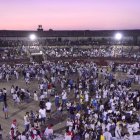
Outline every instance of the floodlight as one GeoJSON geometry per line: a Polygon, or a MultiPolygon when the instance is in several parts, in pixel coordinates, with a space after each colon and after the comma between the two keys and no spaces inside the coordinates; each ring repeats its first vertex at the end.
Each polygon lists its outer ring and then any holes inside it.
{"type": "Polygon", "coordinates": [[[119,41],[120,40],[122,39],[122,34],[120,33],[116,33],[115,35],[115,39],[119,41]]]}
{"type": "Polygon", "coordinates": [[[35,34],[31,34],[29,37],[31,41],[37,40],[35,39],[37,38],[35,34]]]}

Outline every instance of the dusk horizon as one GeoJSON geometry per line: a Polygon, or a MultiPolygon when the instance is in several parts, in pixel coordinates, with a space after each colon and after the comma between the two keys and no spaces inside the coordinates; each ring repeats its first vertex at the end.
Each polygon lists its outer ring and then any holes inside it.
{"type": "MultiPolygon", "coordinates": [[[[125,30],[123,31],[128,30],[140,30],[140,28],[135,28],[137,29],[133,28],[129,28],[123,29],[125,28],[121,29],[76,29],[78,28],[74,29],[52,29],[54,28],[47,29],[43,28],[43,31],[47,31],[51,30],[56,31],[121,31],[125,30]]],[[[10,29],[0,29],[0,31],[37,31],[38,27],[37,25],[36,28],[30,29],[32,28],[28,29],[21,29],[23,28],[19,29],[12,29],[14,28],[10,29]]]]}
{"type": "Polygon", "coordinates": [[[51,0],[53,1],[45,0],[32,0],[28,1],[26,0],[22,1],[16,0],[1,0],[0,10],[1,22],[0,26],[0,30],[36,30],[38,25],[42,25],[44,30],[50,30],[48,29],[59,30],[131,30],[140,29],[140,7],[139,9],[140,1],[138,0],[125,0],[123,1],[119,0],[115,1],[109,0],[103,1],[89,0],[83,1],[85,0],[79,0],[75,1],[73,0],[69,1],[63,0],[51,0]]]}

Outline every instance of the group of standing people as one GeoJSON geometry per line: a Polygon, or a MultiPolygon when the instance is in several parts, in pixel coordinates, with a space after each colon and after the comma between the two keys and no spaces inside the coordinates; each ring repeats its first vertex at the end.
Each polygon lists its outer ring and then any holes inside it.
{"type": "MultiPolygon", "coordinates": [[[[31,129],[33,128],[36,139],[37,140],[42,137],[41,136],[42,133],[45,138],[52,137],[49,135],[53,134],[53,128],[49,126],[45,128],[46,132],[42,132],[40,126],[49,123],[45,120],[49,120],[57,117],[60,121],[64,116],[64,114],[67,114],[66,122],[66,126],[65,139],[83,139],[88,140],[93,139],[100,140],[106,138],[105,140],[111,140],[111,138],[115,138],[127,140],[131,140],[134,135],[140,134],[139,127],[140,119],[139,115],[140,103],[140,93],[139,89],[133,89],[132,85],[135,81],[135,85],[140,83],[132,77],[121,80],[117,77],[118,70],[116,67],[108,65],[107,67],[98,67],[95,63],[91,62],[89,63],[75,62],[71,64],[68,62],[60,62],[56,63],[47,61],[44,65],[35,64],[25,65],[7,66],[5,65],[1,66],[1,71],[2,75],[8,70],[10,74],[12,81],[12,76],[16,76],[16,71],[19,77],[14,79],[20,80],[18,79],[20,78],[25,81],[27,86],[31,86],[33,80],[38,82],[38,90],[33,92],[33,93],[27,89],[19,88],[21,86],[11,86],[11,97],[13,97],[13,101],[16,103],[23,101],[29,101],[28,99],[32,98],[39,103],[39,110],[33,110],[33,112],[27,112],[23,118],[24,119],[25,131],[21,135],[28,134],[28,131],[32,133],[31,129]],[[54,108],[51,106],[55,106],[54,108]]],[[[6,120],[8,117],[7,92],[5,88],[1,91],[1,95],[4,95],[3,106],[3,110],[5,114],[6,120]]],[[[126,73],[130,71],[131,67],[125,67],[127,71],[121,71],[122,73],[126,73]]],[[[13,129],[15,130],[12,125],[10,134],[14,134],[13,129]]],[[[138,69],[140,68],[136,66],[138,69]]]]}

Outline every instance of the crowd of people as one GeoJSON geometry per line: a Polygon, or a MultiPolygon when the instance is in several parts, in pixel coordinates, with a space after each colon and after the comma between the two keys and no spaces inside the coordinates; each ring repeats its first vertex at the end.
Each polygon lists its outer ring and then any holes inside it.
{"type": "MultiPolygon", "coordinates": [[[[112,38],[99,37],[95,38],[97,37],[92,38],[94,37],[90,37],[88,38],[83,36],[83,38],[72,39],[67,38],[67,39],[60,36],[61,37],[47,38],[45,39],[41,38],[43,39],[38,38],[37,40],[33,42],[27,37],[26,41],[25,39],[15,38],[8,39],[8,38],[6,39],[0,38],[0,47],[15,47],[24,46],[22,45],[26,46],[30,46],[34,44],[36,45],[49,46],[73,46],[75,45],[80,46],[87,45],[85,46],[92,45],[111,45],[122,44],[127,46],[128,45],[132,45],[136,44],[133,40],[127,40],[123,39],[118,42],[118,41],[113,38],[111,39],[112,38]]],[[[137,41],[137,46],[138,45],[140,44],[140,41],[137,41]]],[[[70,35],[65,35],[68,36],[70,35]]],[[[57,36],[56,34],[55,36],[57,36]]]]}
{"type": "Polygon", "coordinates": [[[66,119],[64,139],[67,140],[81,140],[79,139],[88,140],[109,140],[113,139],[133,140],[133,135],[140,135],[140,116],[139,112],[140,106],[140,90],[132,87],[132,84],[140,84],[140,76],[138,72],[140,68],[140,65],[122,65],[116,66],[112,63],[105,67],[99,67],[93,62],[88,63],[76,62],[76,61],[71,64],[68,62],[58,62],[56,63],[47,61],[43,64],[20,64],[12,66],[4,64],[0,68],[0,80],[8,82],[14,80],[24,79],[26,85],[30,86],[33,81],[38,81],[38,90],[32,93],[27,89],[22,88],[20,85],[13,85],[9,94],[4,86],[0,91],[0,97],[3,101],[3,111],[6,119],[8,119],[8,107],[7,96],[13,99],[14,105],[24,102],[28,103],[33,100],[39,103],[39,110],[34,109],[25,113],[23,117],[25,129],[23,132],[19,132],[16,119],[12,122],[9,134],[11,140],[19,139],[20,140],[32,139],[36,140],[47,139],[53,139],[54,134],[53,125],[48,123],[48,120],[53,119],[61,120],[66,119]],[[116,74],[120,72],[127,75],[123,80],[119,79],[116,74]],[[64,114],[66,114],[67,118],[64,118],[64,114]],[[45,126],[44,130],[42,126],[45,126]]]}
{"type": "Polygon", "coordinates": [[[90,58],[97,57],[117,57],[122,58],[122,57],[139,59],[139,47],[135,46],[131,47],[133,46],[121,46],[118,45],[114,46],[95,46],[88,48],[72,47],[64,48],[66,47],[60,48],[44,47],[45,52],[47,56],[52,57],[56,57],[58,58],[63,57],[67,58],[71,57],[71,58],[75,57],[73,58],[80,57],[86,57],[90,58]],[[135,49],[135,51],[133,51],[131,50],[135,49]]]}
{"type": "Polygon", "coordinates": [[[128,41],[127,43],[123,43],[119,44],[112,41],[114,40],[107,41],[106,39],[95,40],[97,39],[88,39],[70,40],[66,39],[64,40],[61,38],[57,38],[53,39],[39,39],[35,41],[27,40],[4,40],[0,39],[0,47],[1,45],[0,52],[0,56],[2,59],[13,58],[19,58],[24,56],[25,58],[25,48],[29,46],[48,46],[43,49],[47,52],[45,52],[48,56],[61,57],[84,57],[82,56],[89,57],[127,57],[139,59],[140,53],[139,55],[139,50],[140,50],[139,46],[134,45],[134,46],[128,41]],[[91,48],[89,49],[84,49],[80,48],[83,46],[91,46],[91,48]],[[61,48],[61,46],[69,46],[65,48],[61,48]],[[54,48],[51,48],[55,46],[55,50],[54,48]]]}
{"type": "Polygon", "coordinates": [[[11,60],[20,59],[23,58],[21,59],[25,58],[23,59],[27,58],[27,56],[26,51],[24,46],[20,47],[16,47],[18,48],[14,47],[1,47],[0,50],[0,60],[11,60]]]}

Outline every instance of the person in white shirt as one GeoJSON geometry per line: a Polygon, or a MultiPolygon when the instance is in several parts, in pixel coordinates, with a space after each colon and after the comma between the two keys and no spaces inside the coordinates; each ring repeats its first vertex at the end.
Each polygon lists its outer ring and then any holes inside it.
{"type": "Polygon", "coordinates": [[[45,103],[46,107],[46,111],[50,119],[51,117],[51,110],[52,104],[48,99],[46,105],[45,103]]]}
{"type": "Polygon", "coordinates": [[[70,129],[68,130],[72,130],[73,124],[74,122],[70,119],[68,117],[67,123],[66,121],[66,126],[70,129]]]}
{"type": "Polygon", "coordinates": [[[133,125],[129,123],[127,125],[128,133],[131,135],[133,135],[133,125]]]}
{"type": "Polygon", "coordinates": [[[28,132],[30,126],[29,113],[30,112],[26,112],[25,117],[24,115],[24,120],[25,132],[28,132]]]}
{"type": "Polygon", "coordinates": [[[43,88],[43,84],[42,82],[39,86],[39,87],[42,92],[43,88]]]}
{"type": "Polygon", "coordinates": [[[10,92],[11,90],[11,95],[13,95],[15,91],[14,84],[13,86],[12,84],[11,88],[10,92]]]}
{"type": "Polygon", "coordinates": [[[133,131],[133,133],[135,136],[138,132],[138,135],[140,133],[139,124],[140,123],[136,122],[132,125],[133,129],[132,127],[133,131]]]}
{"type": "Polygon", "coordinates": [[[38,101],[38,96],[36,90],[34,93],[34,101],[38,101]]]}
{"type": "Polygon", "coordinates": [[[14,104],[15,107],[17,97],[18,97],[16,93],[14,92],[12,96],[13,96],[14,104]]]}
{"type": "Polygon", "coordinates": [[[88,132],[86,132],[84,138],[85,136],[85,140],[89,140],[90,136],[88,132]]]}
{"type": "Polygon", "coordinates": [[[6,77],[7,83],[9,80],[10,76],[7,72],[6,77]]]}
{"type": "Polygon", "coordinates": [[[105,138],[105,140],[111,140],[112,136],[111,134],[107,129],[106,127],[105,129],[105,133],[104,131],[103,135],[105,138]]]}
{"type": "Polygon", "coordinates": [[[85,102],[88,102],[89,101],[89,97],[88,93],[85,93],[85,102]]]}
{"type": "Polygon", "coordinates": [[[20,97],[18,95],[15,101],[18,105],[20,102],[20,97]]]}
{"type": "Polygon", "coordinates": [[[50,139],[52,138],[53,134],[53,130],[51,126],[52,125],[48,126],[45,130],[44,134],[45,138],[49,140],[50,139]]]}
{"type": "Polygon", "coordinates": [[[45,125],[46,119],[46,109],[44,108],[40,108],[39,111],[39,117],[41,121],[41,125],[42,124],[44,123],[45,125]]]}
{"type": "Polygon", "coordinates": [[[63,89],[62,96],[62,105],[63,107],[66,106],[67,100],[67,92],[64,90],[63,89]]]}
{"type": "Polygon", "coordinates": [[[41,102],[43,100],[45,99],[45,96],[42,92],[39,98],[41,102]]]}
{"type": "Polygon", "coordinates": [[[80,119],[81,116],[80,111],[76,113],[76,118],[80,119]]]}
{"type": "Polygon", "coordinates": [[[25,132],[22,132],[22,134],[18,136],[18,139],[21,140],[27,140],[26,135],[25,137],[25,132]]]}
{"type": "Polygon", "coordinates": [[[119,139],[121,139],[121,127],[118,123],[115,130],[115,137],[119,139]]]}
{"type": "Polygon", "coordinates": [[[65,132],[65,136],[64,140],[72,140],[72,136],[71,132],[67,130],[66,134],[65,132]]]}
{"type": "Polygon", "coordinates": [[[108,90],[103,90],[103,98],[107,98],[108,90]]]}
{"type": "Polygon", "coordinates": [[[47,97],[47,93],[48,95],[46,88],[43,92],[43,94],[45,97],[46,99],[47,97]]]}
{"type": "Polygon", "coordinates": [[[16,71],[14,71],[15,76],[18,81],[19,78],[19,73],[16,71]]]}

